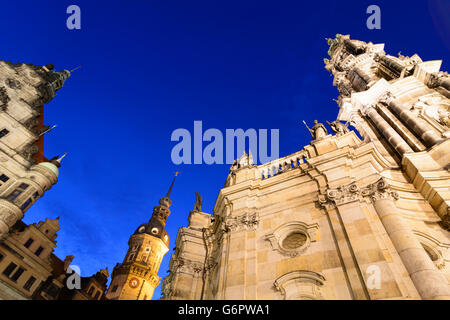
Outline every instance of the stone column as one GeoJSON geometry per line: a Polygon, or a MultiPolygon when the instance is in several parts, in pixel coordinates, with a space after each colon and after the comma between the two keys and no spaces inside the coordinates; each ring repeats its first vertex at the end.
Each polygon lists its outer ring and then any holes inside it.
{"type": "Polygon", "coordinates": [[[389,124],[375,109],[373,106],[367,106],[362,112],[371,119],[379,131],[387,140],[392,147],[401,155],[405,153],[414,152],[411,148],[405,141],[389,124]]]}
{"type": "Polygon", "coordinates": [[[398,194],[390,189],[390,187],[382,177],[379,181],[363,189],[362,194],[366,196],[370,196],[374,204],[375,209],[385,229],[398,253],[422,299],[450,299],[450,287],[445,276],[436,267],[410,228],[407,222],[399,213],[394,201],[398,198],[398,194]]]}
{"type": "Polygon", "coordinates": [[[401,104],[388,92],[378,100],[382,103],[388,106],[391,111],[398,116],[409,129],[416,133],[428,148],[443,140],[436,131],[423,120],[414,115],[414,114],[401,104]]]}

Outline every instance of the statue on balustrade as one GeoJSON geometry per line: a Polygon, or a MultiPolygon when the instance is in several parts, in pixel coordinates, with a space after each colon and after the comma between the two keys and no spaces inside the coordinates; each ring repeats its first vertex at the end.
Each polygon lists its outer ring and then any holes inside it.
{"type": "Polygon", "coordinates": [[[314,120],[314,126],[311,128],[310,129],[304,120],[303,122],[307,128],[310,132],[314,140],[318,140],[323,138],[328,135],[328,133],[326,127],[321,123],[320,123],[316,120],[314,120]]]}
{"type": "Polygon", "coordinates": [[[196,200],[193,211],[196,212],[201,212],[202,210],[202,198],[199,193],[199,192],[196,191],[196,200]]]}
{"type": "Polygon", "coordinates": [[[341,136],[349,132],[348,125],[349,121],[348,121],[344,124],[338,120],[336,120],[332,122],[331,123],[327,121],[326,121],[336,136],[341,136]]]}

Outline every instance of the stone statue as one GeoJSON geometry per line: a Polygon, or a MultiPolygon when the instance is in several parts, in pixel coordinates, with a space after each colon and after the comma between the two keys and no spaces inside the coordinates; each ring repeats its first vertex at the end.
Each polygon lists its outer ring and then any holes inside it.
{"type": "Polygon", "coordinates": [[[438,121],[441,125],[446,126],[450,128],[450,112],[445,112],[440,110],[438,111],[439,117],[439,121],[438,121]]]}
{"type": "Polygon", "coordinates": [[[341,136],[349,132],[348,125],[349,121],[348,121],[344,124],[339,121],[340,120],[336,120],[332,122],[331,123],[327,121],[326,121],[331,128],[333,132],[334,132],[336,136],[341,136]]]}
{"type": "Polygon", "coordinates": [[[196,201],[194,206],[194,210],[193,211],[197,212],[201,212],[202,210],[202,198],[198,192],[196,190],[196,201]]]}
{"type": "Polygon", "coordinates": [[[316,120],[314,120],[314,126],[310,129],[307,125],[305,121],[302,121],[310,132],[314,140],[318,140],[328,135],[326,127],[321,123],[317,123],[319,122],[316,120]]]}

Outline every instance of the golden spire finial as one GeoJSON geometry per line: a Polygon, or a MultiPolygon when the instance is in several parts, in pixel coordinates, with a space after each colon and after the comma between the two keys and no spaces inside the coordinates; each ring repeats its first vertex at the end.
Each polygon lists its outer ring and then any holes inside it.
{"type": "Polygon", "coordinates": [[[69,71],[71,73],[76,70],[81,68],[82,66],[81,65],[69,71]]]}
{"type": "Polygon", "coordinates": [[[166,197],[169,198],[171,192],[176,178],[177,176],[180,172],[176,171],[175,174],[174,178],[171,184],[167,194],[166,197]]]}

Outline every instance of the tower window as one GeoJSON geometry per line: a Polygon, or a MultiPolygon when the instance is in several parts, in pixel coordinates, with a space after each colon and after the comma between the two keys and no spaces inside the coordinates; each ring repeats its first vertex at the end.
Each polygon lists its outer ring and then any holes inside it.
{"type": "Polygon", "coordinates": [[[0,181],[5,182],[7,182],[9,179],[9,177],[3,174],[1,175],[0,176],[0,181]]]}
{"type": "Polygon", "coordinates": [[[30,186],[28,184],[24,183],[23,183],[17,188],[24,190],[25,190],[30,186]]]}
{"type": "Polygon", "coordinates": [[[0,138],[1,138],[8,134],[9,132],[10,131],[6,129],[2,129],[0,132],[0,138]]]}
{"type": "Polygon", "coordinates": [[[17,266],[15,263],[11,262],[6,268],[3,272],[4,275],[8,277],[10,276],[13,271],[14,271],[17,266]]]}
{"type": "Polygon", "coordinates": [[[44,248],[41,246],[35,251],[35,255],[38,256],[41,254],[44,248]]]}
{"type": "Polygon", "coordinates": [[[34,198],[32,199],[35,199],[39,197],[39,196],[38,192],[35,192],[32,197],[34,198]]]}
{"type": "Polygon", "coordinates": [[[101,291],[97,291],[95,294],[94,299],[98,300],[97,299],[99,298],[100,292],[101,291]]]}
{"type": "Polygon", "coordinates": [[[22,192],[23,191],[17,190],[17,189],[13,191],[7,198],[8,201],[13,202],[22,192]]]}
{"type": "Polygon", "coordinates": [[[111,291],[113,293],[117,291],[118,287],[118,285],[114,285],[111,291]]]}
{"type": "Polygon", "coordinates": [[[27,280],[27,281],[24,286],[23,288],[28,291],[30,291],[31,287],[32,287],[36,280],[36,278],[32,276],[27,280]]]}
{"type": "Polygon", "coordinates": [[[34,239],[30,238],[29,238],[24,245],[24,247],[29,248],[34,241],[34,239]]]}
{"type": "Polygon", "coordinates": [[[92,285],[89,289],[88,294],[89,296],[93,296],[92,295],[94,288],[92,285]]]}
{"type": "Polygon", "coordinates": [[[21,207],[22,212],[24,210],[31,204],[32,200],[30,197],[25,203],[24,202],[22,206],[21,207]]]}
{"type": "Polygon", "coordinates": [[[1,252],[0,255],[0,262],[3,260],[4,256],[1,252]]]}
{"type": "Polygon", "coordinates": [[[15,282],[17,282],[17,281],[23,273],[25,270],[24,268],[20,267],[18,269],[13,275],[10,279],[15,282]]]}

